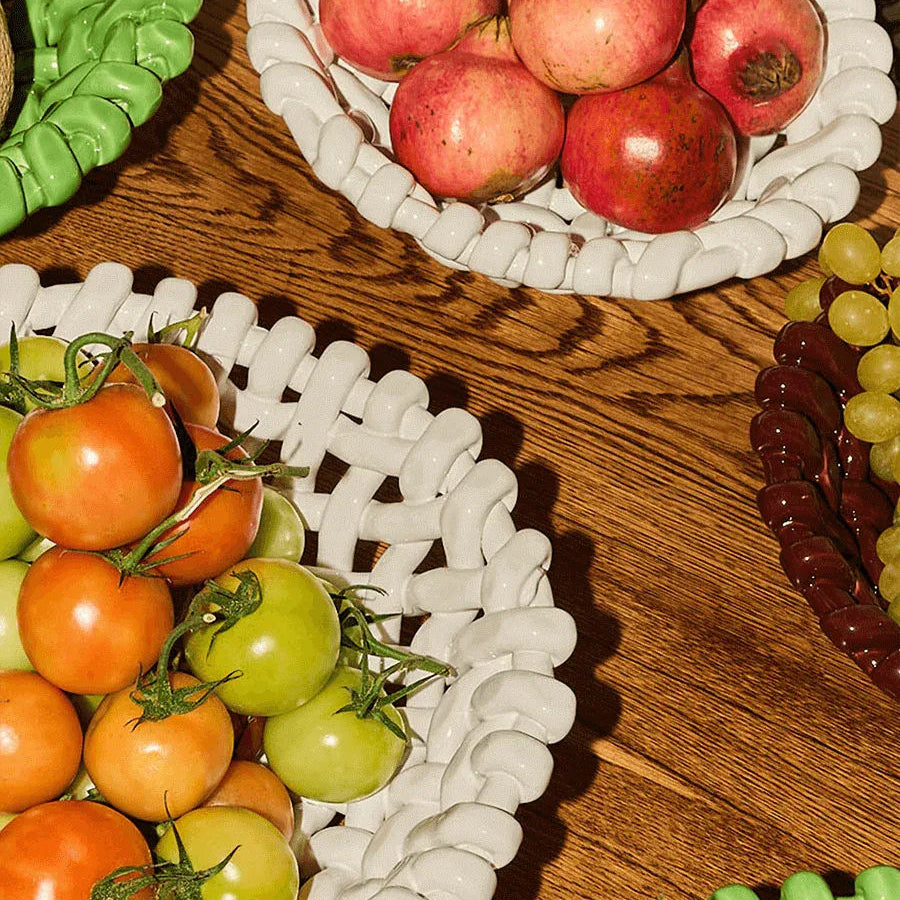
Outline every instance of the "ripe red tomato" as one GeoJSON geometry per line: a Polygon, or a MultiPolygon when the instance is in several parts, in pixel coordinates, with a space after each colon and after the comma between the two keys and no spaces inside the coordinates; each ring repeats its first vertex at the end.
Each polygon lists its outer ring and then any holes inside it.
{"type": "Polygon", "coordinates": [[[10,670],[0,671],[0,811],[18,813],[30,807],[58,797],[74,779],[79,767],[82,748],[82,731],[76,711],[63,692],[35,673],[10,670]]]}
{"type": "MultiPolygon", "coordinates": [[[[89,775],[101,794],[116,808],[135,818],[158,822],[177,817],[201,804],[220,783],[232,759],[233,731],[228,711],[214,694],[192,711],[157,721],[136,722],[143,710],[132,698],[133,689],[127,688],[106,697],[92,719],[85,738],[84,762],[89,775]]],[[[169,676],[173,689],[200,683],[187,673],[175,672],[169,676]]]]}
{"type": "MultiPolygon", "coordinates": [[[[119,868],[149,866],[152,861],[149,847],[134,824],[113,809],[95,802],[68,800],[43,804],[28,810],[8,824],[0,833],[0,883],[4,900],[89,900],[92,888],[102,878],[119,868]]],[[[147,888],[134,895],[133,900],[153,900],[156,890],[147,888]]]]}
{"type": "Polygon", "coordinates": [[[204,803],[203,807],[222,806],[245,808],[257,813],[273,823],[289,841],[292,835],[294,826],[294,812],[290,796],[285,786],[270,769],[259,763],[235,759],[231,764],[225,776],[213,793],[204,803]]]}
{"type": "MultiPolygon", "coordinates": [[[[164,534],[163,538],[179,535],[157,558],[188,554],[182,558],[156,567],[154,572],[165,577],[175,586],[197,584],[221,574],[229,567],[243,558],[252,544],[259,526],[263,499],[263,486],[260,478],[240,481],[231,480],[205,500],[189,519],[164,534]]],[[[211,429],[195,425],[186,425],[187,430],[198,451],[219,448],[228,443],[228,438],[211,429]]],[[[197,487],[196,482],[185,480],[176,505],[180,509],[188,503],[197,487]]],[[[247,453],[237,446],[227,454],[230,459],[247,458],[247,453]]]]}
{"type": "MultiPolygon", "coordinates": [[[[161,343],[155,344],[139,343],[132,345],[132,349],[150,370],[166,397],[173,405],[184,422],[214,428],[218,420],[220,407],[220,396],[214,375],[202,358],[194,352],[180,345],[161,343]]],[[[119,364],[109,376],[106,383],[137,383],[134,375],[125,364],[119,364]]]]}
{"type": "Polygon", "coordinates": [[[74,549],[97,550],[113,548],[141,538],[173,510],[182,484],[181,454],[173,426],[163,410],[152,405],[143,388],[117,383],[103,388],[90,400],[62,410],[32,410],[19,425],[8,450],[7,468],[14,501],[32,527],[56,543],[74,549]]]}
{"type": "Polygon", "coordinates": [[[17,610],[19,635],[26,653],[35,669],[49,681],[68,692],[79,694],[108,694],[133,684],[140,674],[149,670],[157,661],[160,649],[175,621],[170,590],[163,579],[143,576],[124,576],[104,558],[93,554],[54,547],[43,554],[29,569],[20,589],[17,610]]]}

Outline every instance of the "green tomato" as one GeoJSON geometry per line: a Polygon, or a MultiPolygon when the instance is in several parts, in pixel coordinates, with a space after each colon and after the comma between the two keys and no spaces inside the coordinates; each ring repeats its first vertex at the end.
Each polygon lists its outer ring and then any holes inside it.
{"type": "Polygon", "coordinates": [[[0,562],[0,670],[9,669],[33,671],[33,667],[23,648],[19,635],[17,621],[17,605],[20,586],[29,568],[28,564],[18,560],[10,559],[0,562]]]}
{"type": "MultiPolygon", "coordinates": [[[[19,373],[25,377],[33,380],[62,382],[66,379],[63,360],[67,346],[65,342],[55,337],[40,335],[18,337],[19,373]]],[[[10,372],[11,360],[9,342],[0,345],[0,372],[10,372]]]]}
{"type": "Polygon", "coordinates": [[[6,465],[9,447],[17,427],[23,418],[19,413],[4,407],[0,407],[0,460],[2,464],[0,468],[0,561],[15,556],[34,540],[36,533],[26,521],[17,507],[12,497],[6,465]]]}
{"type": "Polygon", "coordinates": [[[239,670],[240,676],[218,687],[216,692],[228,708],[240,714],[268,717],[293,710],[314,696],[327,681],[334,669],[340,648],[340,626],[334,603],[320,580],[297,563],[279,559],[250,559],[238,563],[214,581],[232,591],[239,583],[232,573],[252,570],[259,580],[262,598],[260,606],[229,629],[216,634],[217,624],[201,628],[191,634],[186,643],[186,657],[191,671],[203,681],[215,681],[239,670]]]}
{"type": "MultiPolygon", "coordinates": [[[[362,676],[358,670],[339,667],[325,687],[310,701],[289,713],[268,718],[264,732],[264,748],[269,765],[290,790],[304,798],[333,803],[350,802],[367,796],[381,789],[390,781],[405,756],[407,743],[374,718],[359,718],[354,711],[337,712],[350,701],[350,690],[360,690],[362,676]]],[[[403,721],[399,712],[392,707],[386,707],[386,714],[402,729],[403,721]]]]}
{"type": "MultiPolygon", "coordinates": [[[[65,370],[63,360],[67,346],[65,342],[53,337],[40,335],[18,338],[19,373],[30,380],[62,383],[65,379],[65,370]]],[[[0,373],[9,372],[11,364],[9,343],[0,345],[0,373]]],[[[26,399],[26,408],[30,410],[35,407],[33,403],[26,399]]],[[[88,361],[86,356],[79,354],[79,361],[88,361]]]]}
{"type": "MultiPolygon", "coordinates": [[[[174,822],[195,871],[214,867],[238,846],[237,851],[222,871],[203,884],[199,892],[204,900],[296,900],[299,884],[299,874],[297,861],[286,840],[277,828],[260,815],[244,808],[220,806],[195,809],[174,822]]],[[[174,833],[170,827],[157,844],[156,854],[164,860],[178,863],[179,855],[174,833]]]]}
{"type": "Polygon", "coordinates": [[[246,555],[249,558],[280,558],[298,562],[303,554],[305,543],[305,529],[303,520],[299,512],[290,500],[272,487],[263,485],[263,501],[259,526],[254,541],[246,555]]]}

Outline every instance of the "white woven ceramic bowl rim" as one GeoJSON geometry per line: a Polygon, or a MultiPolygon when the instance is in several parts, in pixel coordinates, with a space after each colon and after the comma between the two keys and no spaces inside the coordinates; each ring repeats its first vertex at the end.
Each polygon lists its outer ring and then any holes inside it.
{"type": "Polygon", "coordinates": [[[396,86],[362,75],[336,59],[316,20],[317,0],[248,0],[248,52],[253,65],[260,74],[262,98],[272,111],[283,117],[301,152],[321,182],[349,199],[363,217],[379,226],[411,234],[429,254],[452,268],[477,271],[508,287],[523,285],[547,291],[651,300],[708,287],[734,277],[748,279],[772,271],[785,260],[802,255],[819,244],[824,224],[846,217],[856,204],[860,188],[856,173],[876,163],[882,148],[880,126],[893,115],[898,98],[890,77],[892,46],[888,34],[875,22],[876,0],[818,0],[828,31],[827,65],[823,82],[807,109],[785,130],[786,145],[774,150],[776,136],[751,140],[749,162],[733,198],[700,228],[654,236],[626,231],[585,210],[551,180],[517,202],[493,204],[481,209],[465,203],[438,204],[410,173],[391,159],[388,108],[396,86]]]}
{"type": "MultiPolygon", "coordinates": [[[[514,816],[519,804],[539,798],[547,786],[553,763],[547,744],[563,739],[574,722],[575,696],[552,673],[574,650],[575,625],[568,613],[555,608],[546,572],[552,551],[548,539],[537,530],[516,530],[510,514],[518,494],[515,474],[498,460],[478,460],[483,435],[477,419],[459,408],[429,414],[427,385],[408,371],[392,370],[375,382],[368,379],[370,357],[357,345],[338,340],[314,357],[315,334],[311,326],[298,317],[283,317],[268,330],[257,325],[257,306],[242,294],[224,293],[215,301],[198,346],[215,364],[223,397],[223,422],[239,431],[257,423],[255,437],[281,442],[281,457],[292,465],[309,466],[312,474],[286,488],[317,537],[317,567],[334,583],[375,585],[386,591],[382,597],[370,591],[366,601],[375,612],[402,614],[386,622],[388,640],[399,640],[402,616],[425,616],[410,645],[419,652],[453,662],[459,675],[450,685],[438,681],[411,698],[406,715],[418,736],[403,768],[387,788],[362,801],[342,806],[303,802],[299,827],[322,870],[313,881],[312,900],[416,900],[490,900],[496,884],[495,870],[513,860],[523,833],[514,816]],[[330,492],[317,491],[315,481],[327,453],[348,467],[330,492]],[[353,571],[359,541],[378,542],[385,548],[371,570],[353,571]],[[403,501],[383,502],[373,498],[390,478],[403,501]],[[442,547],[447,564],[421,568],[436,541],[442,547]],[[246,388],[240,390],[230,378],[235,366],[246,367],[246,388]],[[283,400],[287,389],[300,399],[283,400]],[[344,825],[330,825],[340,812],[344,825]]],[[[65,340],[92,331],[145,336],[152,313],[154,329],[189,316],[198,294],[190,281],[166,277],[151,294],[133,293],[132,271],[116,263],[102,263],[82,283],[42,287],[37,271],[21,264],[0,266],[0,334],[7,334],[13,322],[19,335],[50,329],[65,340]]]]}

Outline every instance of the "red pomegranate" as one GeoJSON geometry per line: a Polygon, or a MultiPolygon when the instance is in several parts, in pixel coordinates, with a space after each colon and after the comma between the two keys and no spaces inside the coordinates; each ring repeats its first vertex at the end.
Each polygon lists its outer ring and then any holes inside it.
{"type": "Polygon", "coordinates": [[[737,154],[735,133],[721,104],[691,82],[685,53],[673,64],[651,80],[619,92],[581,96],[569,111],[566,138],[561,160],[562,172],[572,193],[583,206],[619,225],[643,232],[658,233],[691,228],[703,223],[729,194],[736,172],[737,154]]]}
{"type": "Polygon", "coordinates": [[[495,17],[472,26],[456,45],[419,63],[399,85],[390,108],[390,130],[393,148],[398,161],[412,172],[420,183],[435,196],[479,202],[511,197],[529,189],[545,175],[558,158],[564,138],[565,116],[559,96],[532,76],[515,55],[506,17],[495,17]]]}
{"type": "Polygon", "coordinates": [[[676,51],[685,26],[686,0],[509,0],[509,14],[514,45],[524,65],[539,79],[552,88],[565,93],[582,94],[621,90],[653,76],[669,63],[676,51]]]}
{"type": "Polygon", "coordinates": [[[697,12],[690,44],[694,75],[698,84],[722,103],[740,132],[749,136],[772,134],[781,130],[801,112],[814,94],[821,80],[824,67],[824,29],[817,9],[810,0],[758,0],[749,4],[744,0],[706,0],[697,12]]]}
{"type": "Polygon", "coordinates": [[[502,0],[320,0],[319,19],[324,34],[335,53],[362,72],[385,81],[398,81],[421,59],[446,49],[464,32],[470,23],[499,13],[502,0]]]}

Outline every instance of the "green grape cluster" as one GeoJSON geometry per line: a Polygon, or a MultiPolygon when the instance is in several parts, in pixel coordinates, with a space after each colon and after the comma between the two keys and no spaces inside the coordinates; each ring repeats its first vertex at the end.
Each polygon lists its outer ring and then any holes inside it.
{"type": "MultiPolygon", "coordinates": [[[[786,297],[786,312],[792,320],[814,320],[825,311],[831,331],[848,344],[868,348],[859,359],[856,374],[862,391],[848,400],[843,411],[844,424],[855,437],[871,445],[869,460],[871,472],[882,480],[900,483],[900,230],[880,249],[873,236],[857,225],[843,222],[828,231],[819,250],[819,263],[824,276],[801,282],[786,297]]],[[[885,566],[878,582],[879,591],[888,604],[888,614],[900,625],[900,507],[898,503],[892,526],[879,536],[875,551],[885,566]]]]}
{"type": "Polygon", "coordinates": [[[845,341],[856,346],[872,346],[881,342],[893,331],[895,338],[900,332],[900,230],[881,248],[871,234],[855,223],[841,223],[828,230],[819,250],[818,261],[823,275],[802,281],[787,293],[785,304],[786,315],[793,320],[813,320],[826,310],[831,328],[845,341]]]}
{"type": "Polygon", "coordinates": [[[844,410],[844,422],[849,431],[858,438],[872,445],[871,463],[874,473],[883,479],[900,482],[900,324],[900,229],[881,249],[868,231],[853,223],[842,223],[830,229],[823,240],[819,253],[819,263],[825,275],[802,282],[789,292],[786,299],[786,313],[793,320],[814,320],[824,311],[833,332],[850,345],[869,348],[860,359],[857,375],[863,391],[849,400],[844,410]]]}
{"type": "Polygon", "coordinates": [[[876,544],[876,551],[879,559],[885,564],[878,582],[879,593],[889,605],[887,611],[889,616],[900,625],[900,503],[894,513],[894,524],[881,533],[876,544]]]}

